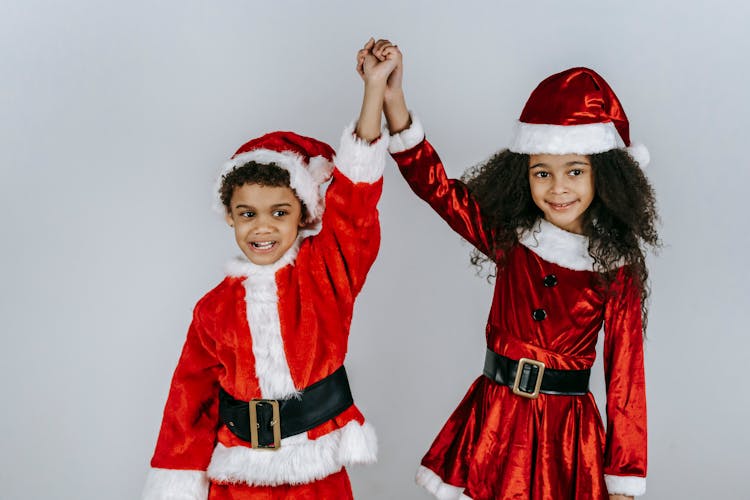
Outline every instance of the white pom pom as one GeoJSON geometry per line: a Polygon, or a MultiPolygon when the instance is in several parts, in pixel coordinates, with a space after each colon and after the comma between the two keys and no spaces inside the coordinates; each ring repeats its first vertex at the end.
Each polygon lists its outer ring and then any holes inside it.
{"type": "Polygon", "coordinates": [[[639,165],[641,168],[645,168],[649,164],[650,160],[650,154],[648,150],[644,144],[640,143],[631,143],[631,146],[626,148],[627,151],[631,156],[639,165]]]}

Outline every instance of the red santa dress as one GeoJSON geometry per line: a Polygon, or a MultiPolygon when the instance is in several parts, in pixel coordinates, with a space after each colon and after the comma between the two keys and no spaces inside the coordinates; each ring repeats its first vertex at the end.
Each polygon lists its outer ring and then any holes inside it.
{"type": "MultiPolygon", "coordinates": [[[[227,277],[197,303],[184,347],[171,384],[158,440],[143,494],[144,499],[184,499],[197,500],[229,498],[352,498],[345,465],[375,462],[377,446],[374,430],[354,404],[332,419],[304,433],[282,439],[280,448],[274,451],[254,449],[220,423],[218,411],[219,387],[240,400],[262,399],[286,399],[336,371],[344,363],[354,303],[378,252],[380,238],[377,205],[382,189],[382,177],[388,141],[387,135],[369,145],[353,136],[353,125],[343,132],[318,233],[302,232],[294,245],[277,263],[259,267],[243,257],[229,264],[227,277]]],[[[323,209],[308,201],[308,210],[323,209]]]]}
{"type": "MultiPolygon", "coordinates": [[[[486,329],[487,348],[514,360],[526,357],[544,362],[547,367],[562,370],[580,370],[592,367],[598,333],[604,323],[604,365],[607,387],[607,422],[606,433],[592,393],[579,396],[540,394],[536,400],[513,395],[510,387],[498,384],[483,375],[476,379],[427,452],[417,474],[417,482],[441,500],[466,499],[608,499],[608,493],[639,495],[645,490],[646,462],[646,410],[640,292],[622,267],[609,293],[597,285],[586,237],[565,231],[542,219],[531,232],[522,233],[496,278],[494,295],[486,329]]],[[[410,128],[391,139],[390,151],[411,188],[435,210],[456,232],[487,255],[491,255],[492,232],[485,227],[479,206],[462,182],[447,178],[438,155],[425,137],[420,123],[416,119],[410,128]]]]}

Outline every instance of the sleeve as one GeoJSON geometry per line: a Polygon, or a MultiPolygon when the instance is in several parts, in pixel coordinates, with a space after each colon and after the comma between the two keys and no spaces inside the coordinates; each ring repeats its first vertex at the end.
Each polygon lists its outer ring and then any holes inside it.
{"type": "Polygon", "coordinates": [[[339,292],[346,293],[352,302],[363,286],[366,276],[376,257],[380,246],[380,230],[377,206],[382,190],[382,180],[389,137],[385,133],[370,144],[354,135],[354,124],[350,124],[343,132],[339,149],[336,155],[332,180],[326,192],[321,232],[313,238],[312,244],[317,256],[322,260],[327,274],[339,292]]]}
{"type": "Polygon", "coordinates": [[[494,259],[493,247],[494,235],[492,231],[485,228],[479,204],[472,196],[466,185],[459,180],[447,178],[442,162],[431,144],[427,141],[421,124],[417,118],[412,115],[412,124],[409,129],[391,137],[390,151],[402,174],[415,194],[428,203],[449,225],[452,229],[482,252],[494,259]]]}
{"type": "Polygon", "coordinates": [[[607,433],[604,464],[605,478],[609,493],[637,496],[645,493],[647,465],[647,425],[644,362],[644,346],[641,305],[641,292],[634,279],[624,266],[619,271],[605,308],[605,334],[603,360],[607,393],[607,433]]]}
{"type": "Polygon", "coordinates": [[[215,444],[218,421],[218,376],[219,368],[213,343],[206,335],[198,314],[199,303],[194,314],[181,355],[172,380],[158,439],[143,493],[143,500],[206,500],[208,495],[208,481],[206,472],[215,444]]]}

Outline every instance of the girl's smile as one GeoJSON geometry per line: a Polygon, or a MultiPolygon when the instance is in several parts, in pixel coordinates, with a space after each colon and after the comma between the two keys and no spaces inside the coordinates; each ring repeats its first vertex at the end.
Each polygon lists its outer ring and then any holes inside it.
{"type": "Polygon", "coordinates": [[[546,220],[567,231],[581,234],[583,229],[582,224],[584,214],[593,200],[594,194],[594,177],[588,156],[570,154],[566,155],[544,155],[529,155],[529,183],[532,199],[537,206],[543,213],[546,220]]]}

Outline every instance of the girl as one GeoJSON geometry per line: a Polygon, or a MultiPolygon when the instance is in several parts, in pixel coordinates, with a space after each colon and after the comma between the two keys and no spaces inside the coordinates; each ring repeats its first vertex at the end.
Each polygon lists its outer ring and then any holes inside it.
{"type": "Polygon", "coordinates": [[[378,252],[380,237],[377,209],[388,138],[378,138],[387,76],[393,71],[393,61],[366,60],[367,76],[359,122],[344,132],[338,154],[322,142],[289,132],[273,132],[245,143],[224,167],[217,196],[243,256],[229,264],[226,278],[198,302],[172,384],[143,497],[150,500],[352,499],[352,493],[345,465],[374,462],[377,448],[374,431],[354,404],[343,364],[355,299],[378,252]],[[323,205],[319,187],[332,177],[323,205]]]}
{"type": "MultiPolygon", "coordinates": [[[[472,263],[491,261],[496,264],[494,297],[486,329],[487,351],[483,374],[475,381],[422,460],[416,481],[440,499],[494,499],[498,498],[583,499],[628,498],[645,492],[646,462],[646,404],[643,365],[643,335],[646,316],[647,276],[643,246],[658,246],[654,194],[640,167],[648,161],[645,148],[630,148],[628,120],[615,94],[603,78],[588,68],[574,68],[547,78],[533,91],[525,107],[510,146],[466,173],[461,181],[448,179],[418,120],[408,114],[401,86],[401,63],[389,77],[384,107],[392,137],[390,150],[407,182],[454,230],[475,246],[472,263]],[[604,365],[607,387],[607,421],[606,434],[588,383],[598,332],[604,324],[604,365]]],[[[382,39],[370,50],[377,58],[400,57],[399,49],[382,39]]]]}

